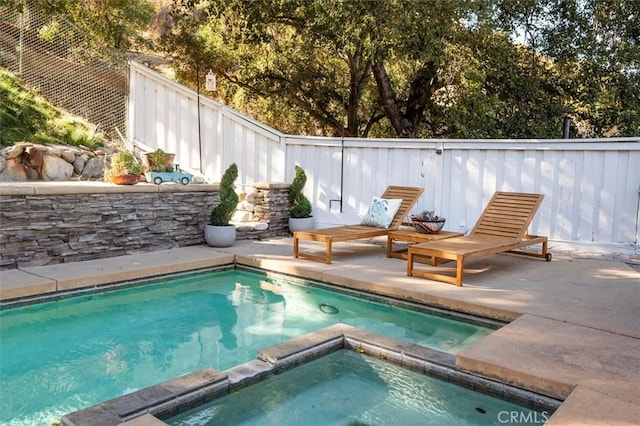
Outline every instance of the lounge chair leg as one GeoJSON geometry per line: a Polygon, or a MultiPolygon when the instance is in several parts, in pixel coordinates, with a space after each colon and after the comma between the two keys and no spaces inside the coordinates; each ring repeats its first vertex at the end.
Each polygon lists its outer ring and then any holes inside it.
{"type": "Polygon", "coordinates": [[[297,238],[294,233],[293,246],[293,254],[294,258],[298,258],[299,242],[298,238],[297,238]]]}
{"type": "Polygon", "coordinates": [[[325,256],[325,261],[327,264],[331,264],[332,260],[332,241],[329,237],[329,239],[327,239],[326,244],[325,251],[326,249],[325,256]]]}
{"type": "Polygon", "coordinates": [[[408,250],[407,257],[407,276],[412,276],[413,272],[413,252],[410,250],[408,250]]]}
{"type": "Polygon", "coordinates": [[[463,275],[464,267],[464,258],[461,254],[457,256],[456,265],[456,282],[455,282],[457,286],[462,286],[463,275]]]}

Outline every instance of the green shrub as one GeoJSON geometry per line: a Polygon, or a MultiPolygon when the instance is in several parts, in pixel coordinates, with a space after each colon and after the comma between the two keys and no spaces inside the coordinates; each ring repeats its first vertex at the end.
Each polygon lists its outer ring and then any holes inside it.
{"type": "Polygon", "coordinates": [[[131,152],[125,151],[121,151],[113,154],[110,160],[110,167],[105,172],[105,178],[109,181],[111,181],[113,176],[132,174],[139,175],[142,171],[141,165],[137,161],[135,157],[131,152]]]}
{"type": "Polygon", "coordinates": [[[148,159],[150,166],[150,171],[157,172],[171,172],[175,169],[172,163],[171,165],[171,161],[173,154],[166,153],[165,151],[158,147],[156,150],[148,154],[148,159]]]}
{"type": "Polygon", "coordinates": [[[289,188],[289,201],[291,205],[290,216],[293,218],[306,218],[311,217],[312,209],[312,205],[302,192],[307,180],[306,175],[302,167],[295,165],[295,176],[289,188]]]}
{"type": "Polygon", "coordinates": [[[232,163],[226,170],[221,179],[219,191],[220,203],[212,209],[210,216],[210,224],[218,226],[227,226],[229,223],[237,207],[238,201],[238,197],[234,188],[234,183],[238,175],[238,170],[236,164],[232,163]]]}

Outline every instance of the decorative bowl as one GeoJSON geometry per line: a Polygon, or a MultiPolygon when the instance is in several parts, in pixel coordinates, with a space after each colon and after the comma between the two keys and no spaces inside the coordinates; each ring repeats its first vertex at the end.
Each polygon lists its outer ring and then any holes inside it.
{"type": "Polygon", "coordinates": [[[444,226],[446,220],[436,221],[422,221],[412,220],[412,224],[416,230],[422,233],[429,234],[438,234],[444,226]]]}

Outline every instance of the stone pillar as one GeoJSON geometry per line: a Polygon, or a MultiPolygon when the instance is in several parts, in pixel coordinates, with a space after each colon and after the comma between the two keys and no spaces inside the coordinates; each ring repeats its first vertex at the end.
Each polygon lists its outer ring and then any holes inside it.
{"type": "Polygon", "coordinates": [[[270,236],[284,236],[289,235],[288,224],[290,205],[289,207],[288,195],[289,183],[277,183],[259,182],[254,184],[254,202],[255,206],[254,213],[254,220],[268,224],[268,232],[270,236]]]}

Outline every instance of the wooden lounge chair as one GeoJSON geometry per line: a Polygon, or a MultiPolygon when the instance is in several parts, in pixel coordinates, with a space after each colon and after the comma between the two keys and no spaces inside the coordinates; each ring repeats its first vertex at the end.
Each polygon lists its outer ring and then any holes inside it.
{"type": "Polygon", "coordinates": [[[462,287],[464,260],[504,252],[544,258],[551,261],[551,253],[547,253],[548,237],[528,235],[526,231],[543,200],[543,194],[512,193],[508,192],[496,192],[486,207],[471,233],[467,236],[460,236],[437,241],[416,244],[409,247],[407,258],[407,275],[420,277],[452,283],[462,287]],[[443,274],[414,269],[415,256],[431,257],[431,266],[437,266],[439,260],[443,259],[456,261],[456,273],[455,277],[443,274]],[[540,253],[520,251],[521,247],[542,244],[540,253]]]}
{"type": "Polygon", "coordinates": [[[349,225],[306,231],[298,231],[294,233],[293,242],[293,254],[295,258],[305,258],[322,262],[329,264],[332,262],[332,245],[336,242],[342,242],[387,235],[390,230],[397,229],[412,208],[423,191],[423,188],[413,187],[393,186],[389,186],[380,198],[389,199],[402,199],[400,206],[388,228],[381,228],[373,226],[363,225],[349,225]],[[299,240],[304,240],[320,242],[325,244],[325,251],[324,255],[300,252],[299,249],[299,240]]]}

